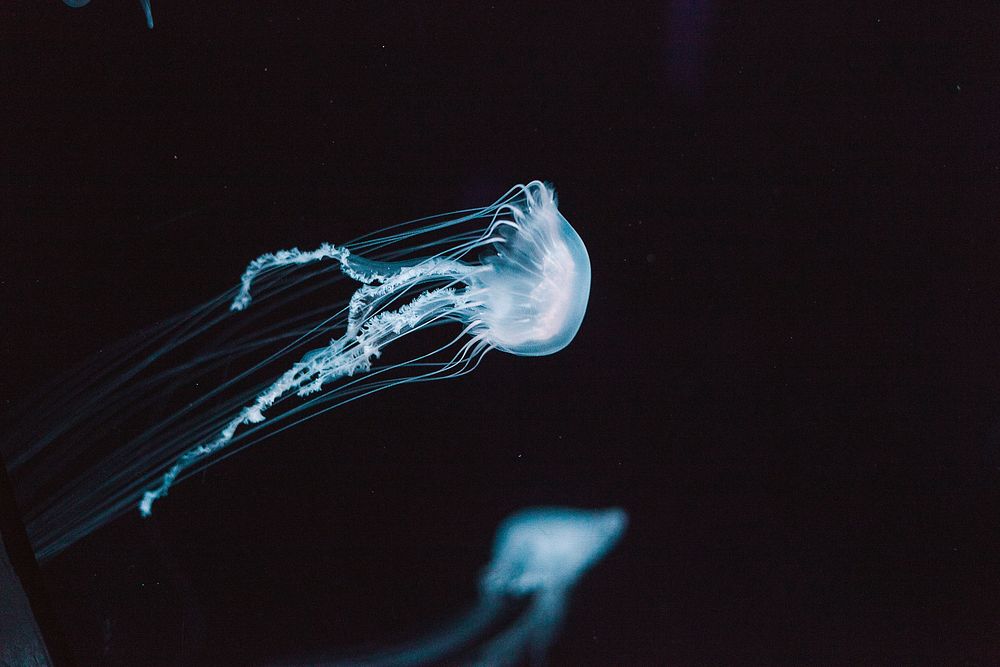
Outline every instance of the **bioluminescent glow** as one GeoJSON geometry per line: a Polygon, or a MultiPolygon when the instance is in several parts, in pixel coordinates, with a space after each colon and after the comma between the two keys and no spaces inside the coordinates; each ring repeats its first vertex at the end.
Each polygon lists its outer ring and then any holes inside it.
{"type": "Polygon", "coordinates": [[[588,510],[561,508],[535,508],[516,513],[501,523],[495,539],[492,559],[480,578],[478,603],[466,614],[449,627],[408,645],[338,663],[342,665],[379,665],[466,664],[496,666],[521,664],[526,658],[532,664],[542,664],[561,626],[571,591],[584,573],[602,559],[619,541],[627,526],[627,515],[622,509],[588,510]]]}
{"type": "Polygon", "coordinates": [[[30,401],[31,415],[3,445],[38,556],[51,556],[137,503],[145,516],[175,483],[230,454],[302,421],[376,391],[406,383],[443,379],[471,372],[492,348],[523,356],[549,355],[570,344],[581,324],[589,298],[590,262],[582,240],[558,210],[553,188],[538,181],[514,188],[490,206],[426,218],[378,231],[342,245],[324,244],[311,252],[293,249],[263,255],[249,264],[237,289],[114,348],[30,401]],[[320,291],[346,279],[361,284],[348,293],[319,299],[320,291]],[[415,343],[399,346],[406,354],[395,360],[394,343],[412,335],[415,343]],[[422,332],[453,330],[437,339],[422,332]]]}
{"type": "Polygon", "coordinates": [[[150,29],[152,29],[154,25],[151,11],[150,0],[140,0],[140,3],[143,9],[146,20],[147,26],[150,29]]]}
{"type": "MultiPolygon", "coordinates": [[[[148,28],[152,29],[154,24],[149,0],[139,0],[141,6],[143,10],[148,28]]],[[[91,0],[63,0],[64,4],[73,8],[79,8],[88,5],[91,0]]]]}

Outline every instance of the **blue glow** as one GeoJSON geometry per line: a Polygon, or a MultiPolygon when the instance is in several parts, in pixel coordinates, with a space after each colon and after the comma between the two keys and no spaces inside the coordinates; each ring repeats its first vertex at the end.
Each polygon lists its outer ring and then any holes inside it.
{"type": "Polygon", "coordinates": [[[151,30],[154,26],[151,9],[150,2],[149,0],[140,0],[140,4],[143,10],[146,19],[147,27],[151,30]]]}
{"type": "Polygon", "coordinates": [[[465,664],[497,666],[521,664],[526,658],[532,664],[542,664],[561,627],[572,590],[583,575],[610,552],[624,534],[628,517],[622,509],[586,510],[563,508],[536,508],[518,512],[501,523],[495,539],[492,559],[481,576],[478,604],[449,627],[407,645],[379,653],[336,663],[342,665],[378,665],[465,664]],[[519,609],[513,618],[504,622],[512,609],[519,609]]]}
{"type": "MultiPolygon", "coordinates": [[[[146,19],[147,27],[151,29],[154,27],[150,3],[150,0],[139,0],[142,9],[146,19]]],[[[63,0],[64,4],[73,8],[79,8],[88,5],[91,0],[63,0]]]]}
{"type": "Polygon", "coordinates": [[[475,663],[481,665],[501,665],[518,664],[526,652],[532,664],[541,664],[560,627],[566,611],[568,595],[583,574],[604,557],[619,540],[627,525],[627,515],[620,509],[597,511],[541,508],[522,512],[511,517],[501,525],[496,539],[493,558],[482,579],[481,585],[486,596],[531,596],[530,605],[513,626],[494,638],[477,653],[475,663]]]}
{"type": "Polygon", "coordinates": [[[591,265],[582,241],[559,211],[551,185],[535,182],[514,188],[486,207],[433,216],[376,231],[343,245],[323,244],[311,251],[292,249],[262,255],[247,266],[238,288],[106,350],[26,401],[27,417],[0,442],[16,484],[31,540],[39,558],[48,558],[139,503],[143,515],[178,481],[287,428],[372,393],[402,384],[458,377],[475,369],[485,353],[495,348],[522,357],[554,353],[570,343],[582,323],[589,295],[591,265]],[[412,333],[415,345],[392,345],[412,333]]]}

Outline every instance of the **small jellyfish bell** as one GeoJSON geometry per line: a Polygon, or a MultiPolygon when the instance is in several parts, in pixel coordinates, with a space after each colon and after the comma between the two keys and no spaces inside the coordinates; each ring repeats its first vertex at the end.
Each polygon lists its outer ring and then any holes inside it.
{"type": "Polygon", "coordinates": [[[481,587],[491,592],[519,595],[530,594],[542,590],[557,590],[572,587],[588,569],[601,560],[618,542],[627,527],[627,515],[620,507],[600,510],[582,510],[570,508],[536,508],[521,511],[505,520],[498,529],[491,563],[481,578],[481,587]]]}

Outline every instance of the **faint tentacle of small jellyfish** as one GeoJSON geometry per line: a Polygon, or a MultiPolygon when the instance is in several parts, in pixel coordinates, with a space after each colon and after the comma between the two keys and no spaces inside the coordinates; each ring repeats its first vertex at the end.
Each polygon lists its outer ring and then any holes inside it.
{"type": "Polygon", "coordinates": [[[145,15],[147,26],[151,30],[154,26],[150,3],[150,0],[140,0],[141,6],[145,15]]]}
{"type": "MultiPolygon", "coordinates": [[[[148,28],[152,29],[154,26],[151,9],[150,0],[139,0],[140,4],[145,16],[148,28]]],[[[73,8],[79,8],[89,4],[90,0],[63,0],[64,4],[73,8]]]]}
{"type": "Polygon", "coordinates": [[[449,627],[405,646],[336,663],[340,665],[377,665],[401,667],[415,665],[446,663],[498,666],[520,664],[526,659],[532,665],[542,664],[560,628],[572,590],[583,574],[605,557],[621,538],[627,525],[627,515],[622,509],[586,510],[566,508],[533,508],[516,513],[501,523],[495,539],[492,559],[480,578],[479,599],[475,607],[449,627]],[[505,627],[497,628],[517,605],[521,609],[505,627]]]}
{"type": "MultiPolygon", "coordinates": [[[[590,263],[584,243],[558,210],[553,189],[538,181],[517,188],[499,202],[473,215],[487,224],[478,234],[428,256],[398,262],[367,258],[342,245],[324,244],[312,252],[295,249],[266,254],[251,262],[242,277],[240,290],[230,307],[237,312],[250,306],[253,281],[264,272],[326,260],[337,261],[344,274],[363,285],[350,298],[344,332],[325,347],[310,351],[228,420],[214,437],[185,451],[167,471],[157,486],[146,491],[140,503],[141,514],[149,516],[153,502],[165,495],[182,471],[228,447],[240,428],[264,422],[268,410],[289,396],[309,397],[336,381],[369,373],[385,347],[413,332],[445,322],[458,322],[468,338],[448,364],[421,377],[440,377],[463,368],[489,350],[494,348],[520,356],[550,355],[568,345],[580,327],[589,298],[590,263]]],[[[390,238],[402,240],[427,232],[427,228],[400,232],[390,238]]],[[[365,242],[354,246],[364,250],[365,242]]]]}

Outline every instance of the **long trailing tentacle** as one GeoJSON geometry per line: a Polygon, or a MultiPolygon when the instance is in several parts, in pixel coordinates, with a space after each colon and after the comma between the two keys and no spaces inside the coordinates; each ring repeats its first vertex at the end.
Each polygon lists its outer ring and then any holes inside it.
{"type": "MultiPolygon", "coordinates": [[[[470,286],[465,298],[478,297],[476,272],[486,270],[477,256],[481,249],[506,242],[499,229],[512,223],[503,206],[520,196],[520,185],[489,206],[444,213],[384,228],[339,245],[324,244],[313,250],[292,249],[263,255],[249,265],[235,289],[103,351],[27,399],[2,444],[3,453],[16,475],[30,536],[40,558],[48,558],[127,511],[162,481],[164,472],[195,445],[214,441],[228,424],[306,355],[330,351],[329,338],[357,332],[378,315],[399,309],[425,289],[470,286]],[[345,278],[363,283],[350,292],[332,291],[332,300],[306,300],[312,293],[334,287],[345,278]],[[248,309],[252,290],[253,311],[233,318],[230,311],[248,309]],[[294,302],[309,306],[292,314],[294,302]],[[423,264],[416,277],[408,269],[423,264]],[[197,389],[210,383],[210,391],[197,389]]],[[[458,377],[472,371],[492,345],[482,334],[484,324],[471,301],[468,312],[441,312],[418,327],[459,324],[462,332],[443,345],[406,361],[379,364],[369,359],[370,370],[356,372],[353,378],[313,376],[277,399],[262,423],[241,425],[221,452],[188,460],[174,484],[218,461],[327,410],[401,384],[458,377]],[[299,391],[318,379],[322,390],[299,399],[299,391]],[[446,351],[457,351],[450,360],[441,360],[446,351]]]]}
{"type": "MultiPolygon", "coordinates": [[[[377,286],[366,284],[355,293],[363,296],[356,301],[352,298],[347,332],[339,338],[331,340],[328,346],[308,353],[230,420],[214,440],[188,450],[168,470],[157,487],[144,493],[139,506],[143,516],[150,515],[153,502],[166,494],[180,473],[196,462],[226,447],[232,440],[239,427],[264,421],[266,410],[282,397],[294,393],[302,397],[318,392],[327,382],[369,371],[373,359],[381,354],[382,347],[404,333],[416,329],[442,312],[459,312],[468,308],[470,304],[466,291],[450,286],[429,290],[394,310],[383,310],[372,316],[373,304],[380,299],[389,297],[419,282],[444,279],[453,280],[471,271],[467,265],[447,260],[434,260],[399,270],[390,280],[389,275],[369,273],[363,275],[371,282],[384,281],[377,286]]],[[[243,286],[247,292],[254,276],[262,270],[277,263],[302,263],[336,255],[344,268],[347,255],[335,246],[327,245],[314,252],[284,255],[272,254],[255,260],[244,274],[243,286]]]]}
{"type": "Polygon", "coordinates": [[[344,273],[358,282],[367,284],[383,279],[379,275],[371,271],[357,270],[349,259],[351,254],[347,248],[325,243],[315,250],[303,252],[296,248],[264,254],[249,263],[241,278],[241,288],[231,304],[231,310],[238,311],[246,309],[251,301],[250,291],[253,280],[264,271],[275,268],[297,264],[304,264],[325,259],[332,259],[339,262],[344,273]]]}

